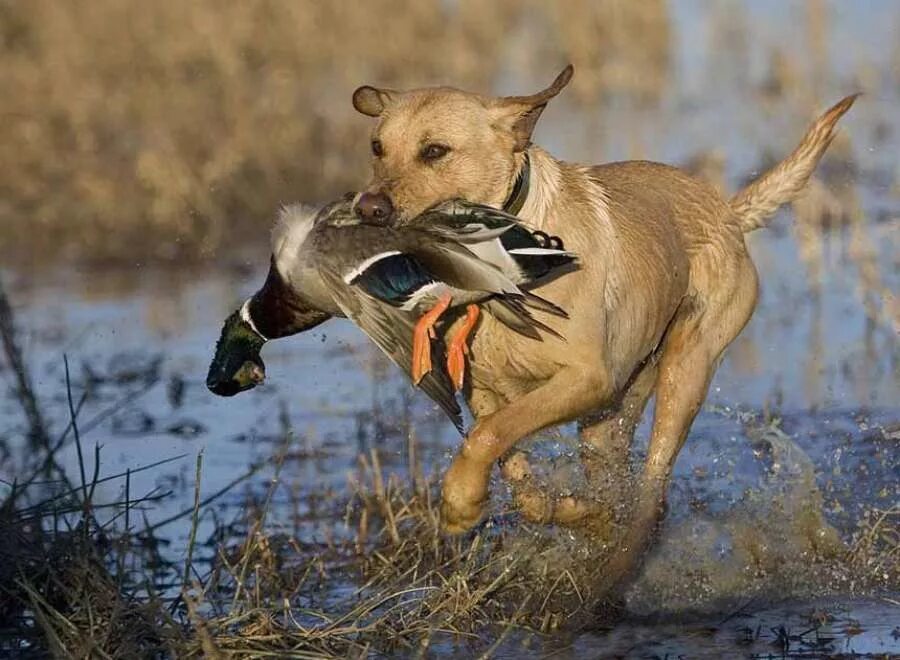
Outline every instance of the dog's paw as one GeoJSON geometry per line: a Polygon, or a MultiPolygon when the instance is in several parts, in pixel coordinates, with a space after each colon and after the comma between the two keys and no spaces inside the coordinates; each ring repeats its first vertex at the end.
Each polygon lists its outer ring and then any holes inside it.
{"type": "Polygon", "coordinates": [[[502,462],[501,469],[501,473],[506,480],[514,484],[520,483],[532,477],[532,471],[527,454],[521,451],[514,451],[502,462]]]}
{"type": "Polygon", "coordinates": [[[448,470],[443,480],[441,510],[441,524],[444,531],[453,534],[459,534],[468,531],[481,520],[488,497],[488,484],[489,474],[468,463],[464,458],[458,456],[448,470]]]}
{"type": "Polygon", "coordinates": [[[450,502],[444,498],[441,505],[441,527],[443,531],[449,534],[462,534],[468,531],[478,524],[482,517],[484,509],[484,503],[465,503],[461,506],[450,502]]]}

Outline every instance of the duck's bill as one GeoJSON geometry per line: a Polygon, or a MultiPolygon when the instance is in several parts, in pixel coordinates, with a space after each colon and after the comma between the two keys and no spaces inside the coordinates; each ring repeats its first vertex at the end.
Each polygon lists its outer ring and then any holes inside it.
{"type": "Polygon", "coordinates": [[[265,378],[265,366],[260,356],[260,350],[265,342],[237,312],[226,319],[206,380],[207,388],[216,395],[229,397],[253,388],[262,383],[265,378]]]}

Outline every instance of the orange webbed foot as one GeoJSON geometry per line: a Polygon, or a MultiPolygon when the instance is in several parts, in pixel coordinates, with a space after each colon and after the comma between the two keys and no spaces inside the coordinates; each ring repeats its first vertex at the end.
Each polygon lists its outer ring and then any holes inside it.
{"type": "Polygon", "coordinates": [[[420,318],[413,330],[413,338],[411,376],[414,383],[418,385],[424,376],[432,370],[431,353],[431,339],[435,338],[434,325],[449,306],[452,298],[449,293],[441,297],[435,306],[420,318]]]}
{"type": "Polygon", "coordinates": [[[479,316],[479,309],[477,305],[471,304],[467,306],[465,321],[454,335],[448,347],[447,354],[447,369],[455,389],[459,392],[463,388],[466,365],[466,356],[469,352],[468,343],[468,338],[475,326],[479,316]]]}

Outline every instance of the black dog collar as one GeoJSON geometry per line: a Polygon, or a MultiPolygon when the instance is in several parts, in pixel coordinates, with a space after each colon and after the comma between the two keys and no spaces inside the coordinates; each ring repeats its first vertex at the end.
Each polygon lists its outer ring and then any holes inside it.
{"type": "Polygon", "coordinates": [[[523,207],[529,192],[530,184],[530,161],[527,150],[524,154],[524,163],[517,177],[512,190],[507,200],[503,205],[502,210],[512,215],[517,215],[523,207]]]}

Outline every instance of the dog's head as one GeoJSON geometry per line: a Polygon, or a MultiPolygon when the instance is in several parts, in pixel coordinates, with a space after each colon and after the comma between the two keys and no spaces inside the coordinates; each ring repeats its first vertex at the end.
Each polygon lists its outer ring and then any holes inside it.
{"type": "Polygon", "coordinates": [[[373,160],[373,175],[369,191],[385,193],[401,216],[410,217],[441,201],[457,198],[497,206],[502,204],[515,182],[517,154],[526,149],[537,121],[546,104],[566,86],[574,70],[569,64],[557,77],[549,87],[533,95],[492,98],[445,87],[400,91],[363,86],[353,93],[353,106],[363,114],[379,118],[371,138],[373,160]]]}

